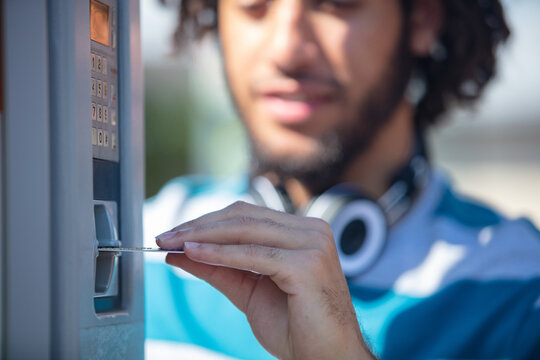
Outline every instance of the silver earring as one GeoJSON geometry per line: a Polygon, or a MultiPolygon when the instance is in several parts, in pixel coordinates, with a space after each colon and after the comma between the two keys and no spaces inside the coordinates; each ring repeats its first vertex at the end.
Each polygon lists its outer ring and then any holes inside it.
{"type": "Polygon", "coordinates": [[[425,76],[419,71],[415,70],[412,74],[407,85],[405,92],[405,98],[410,104],[415,106],[419,103],[426,93],[427,87],[425,76]]]}

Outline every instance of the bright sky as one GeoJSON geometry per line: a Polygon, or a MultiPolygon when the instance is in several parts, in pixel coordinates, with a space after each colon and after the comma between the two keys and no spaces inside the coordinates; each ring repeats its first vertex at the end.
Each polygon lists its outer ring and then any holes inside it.
{"type": "Polygon", "coordinates": [[[172,10],[161,5],[158,0],[141,0],[140,4],[141,10],[141,29],[142,45],[143,61],[147,64],[158,64],[166,58],[171,49],[171,37],[176,25],[177,14],[172,10]]]}

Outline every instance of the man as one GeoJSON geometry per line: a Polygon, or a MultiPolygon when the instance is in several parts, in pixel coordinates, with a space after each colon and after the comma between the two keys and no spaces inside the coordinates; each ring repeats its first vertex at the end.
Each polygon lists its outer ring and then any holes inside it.
{"type": "MultiPolygon", "coordinates": [[[[249,182],[243,191],[208,189],[208,183],[180,180],[171,183],[146,207],[145,226],[158,231],[170,229],[157,237],[157,244],[164,249],[185,249],[185,254],[168,254],[166,261],[205,281],[227,297],[245,316],[256,339],[271,355],[286,359],[368,359],[377,354],[384,358],[532,358],[540,356],[540,234],[527,220],[512,221],[453,192],[444,175],[428,166],[422,135],[454,103],[474,103],[494,73],[496,47],[509,35],[499,1],[375,0],[203,0],[183,2],[179,34],[217,31],[230,92],[251,140],[253,163],[249,182]]],[[[242,319],[223,310],[224,298],[158,262],[147,263],[147,331],[150,339],[189,342],[243,358],[264,358],[265,354],[255,347],[242,319]]]]}

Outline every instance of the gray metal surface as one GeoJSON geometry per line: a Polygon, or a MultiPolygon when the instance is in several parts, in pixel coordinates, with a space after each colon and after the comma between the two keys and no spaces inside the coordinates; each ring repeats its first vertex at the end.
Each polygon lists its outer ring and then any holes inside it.
{"type": "Polygon", "coordinates": [[[4,231],[3,304],[4,311],[3,322],[4,327],[3,352],[0,357],[9,359],[32,358],[51,358],[51,279],[50,192],[49,115],[48,42],[46,0],[29,1],[2,1],[2,5],[4,78],[3,88],[5,109],[3,119],[4,123],[3,134],[4,199],[3,220],[4,231]]]}
{"type": "Polygon", "coordinates": [[[90,115],[88,104],[90,100],[90,69],[88,28],[89,24],[88,1],[49,1],[48,11],[50,39],[50,64],[51,90],[51,130],[53,138],[61,141],[53,141],[51,148],[52,187],[52,235],[55,240],[53,275],[53,293],[57,295],[52,305],[53,320],[52,347],[52,357],[60,359],[80,358],[80,341],[81,313],[92,311],[92,305],[84,301],[93,284],[92,269],[93,259],[86,255],[92,249],[93,233],[92,221],[93,213],[91,182],[92,177],[90,136],[91,131],[86,120],[90,115]]]}
{"type": "MultiPolygon", "coordinates": [[[[122,245],[126,247],[139,247],[143,245],[142,232],[142,209],[144,198],[144,126],[143,122],[144,114],[143,108],[144,100],[143,70],[141,50],[139,0],[124,0],[119,2],[119,36],[130,34],[119,44],[119,77],[120,81],[119,96],[127,100],[119,103],[121,141],[120,139],[121,200],[120,214],[123,214],[121,223],[122,245]]],[[[139,324],[137,336],[138,341],[131,350],[131,358],[144,358],[144,309],[143,258],[139,256],[125,256],[123,260],[123,266],[131,271],[122,271],[121,283],[123,284],[125,294],[131,294],[123,298],[123,305],[131,309],[133,321],[139,324]]]]}

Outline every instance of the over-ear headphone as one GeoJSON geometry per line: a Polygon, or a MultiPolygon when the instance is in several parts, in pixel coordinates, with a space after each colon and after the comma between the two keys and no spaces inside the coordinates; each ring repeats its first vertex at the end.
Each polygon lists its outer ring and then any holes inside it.
{"type": "Polygon", "coordinates": [[[385,245],[388,227],[394,223],[409,209],[413,197],[421,183],[425,180],[428,169],[427,162],[424,156],[415,156],[409,162],[395,177],[391,185],[384,195],[375,201],[366,196],[349,184],[339,184],[329,189],[313,199],[305,209],[299,210],[295,209],[288,195],[283,187],[279,185],[275,186],[265,177],[259,176],[252,179],[249,191],[255,203],[259,205],[286,212],[321,218],[329,223],[332,229],[343,272],[349,278],[361,274],[371,267],[379,257],[385,245]]]}

